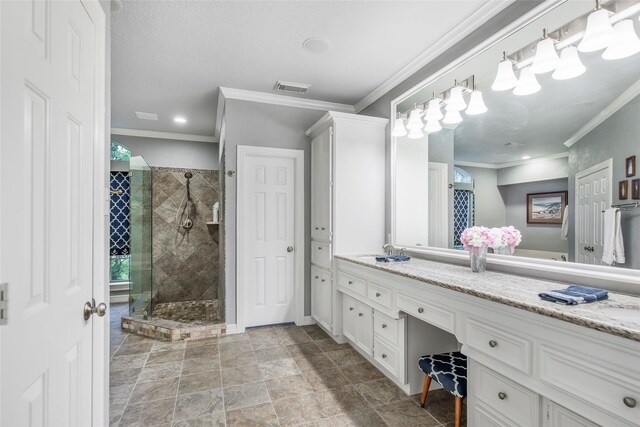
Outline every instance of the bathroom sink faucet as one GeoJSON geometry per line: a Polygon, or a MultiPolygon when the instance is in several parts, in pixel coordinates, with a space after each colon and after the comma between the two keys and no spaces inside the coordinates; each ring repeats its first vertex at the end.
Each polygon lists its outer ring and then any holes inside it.
{"type": "Polygon", "coordinates": [[[393,245],[392,245],[388,243],[382,247],[386,254],[390,256],[393,255],[394,249],[393,245]]]}

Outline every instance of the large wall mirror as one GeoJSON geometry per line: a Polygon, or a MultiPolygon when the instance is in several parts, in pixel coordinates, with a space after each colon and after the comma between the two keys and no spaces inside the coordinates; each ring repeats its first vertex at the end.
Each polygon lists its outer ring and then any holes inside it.
{"type": "Polygon", "coordinates": [[[571,0],[562,2],[459,64],[392,102],[392,114],[396,114],[392,140],[392,236],[394,245],[410,248],[435,248],[462,249],[460,233],[469,226],[499,227],[512,225],[521,232],[522,238],[513,255],[543,260],[603,265],[604,210],[618,205],[626,259],[612,264],[620,268],[640,269],[640,208],[635,208],[640,197],[640,163],[636,169],[634,160],[640,158],[640,1],[604,1],[595,16],[596,2],[571,0]]]}

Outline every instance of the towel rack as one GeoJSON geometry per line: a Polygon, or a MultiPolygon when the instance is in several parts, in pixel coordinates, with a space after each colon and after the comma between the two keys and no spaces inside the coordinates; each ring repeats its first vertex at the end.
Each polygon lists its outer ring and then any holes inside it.
{"type": "MultiPolygon", "coordinates": [[[[616,208],[620,210],[635,209],[639,207],[640,202],[636,201],[636,202],[617,204],[613,204],[612,203],[611,208],[616,208]]],[[[601,212],[605,212],[604,210],[601,212]]]]}

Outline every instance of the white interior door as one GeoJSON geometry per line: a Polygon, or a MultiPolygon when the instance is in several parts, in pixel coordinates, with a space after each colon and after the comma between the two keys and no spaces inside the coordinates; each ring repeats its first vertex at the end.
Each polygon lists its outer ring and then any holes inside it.
{"type": "Polygon", "coordinates": [[[92,404],[92,320],[84,321],[83,304],[92,298],[93,274],[94,166],[102,154],[95,150],[104,146],[104,141],[98,141],[96,128],[104,125],[103,119],[97,119],[97,100],[105,100],[95,90],[104,86],[97,80],[97,63],[102,63],[105,48],[95,48],[104,33],[104,15],[98,15],[100,25],[96,26],[87,9],[96,13],[97,2],[87,6],[77,1],[25,1],[0,3],[1,95],[0,183],[2,196],[0,223],[0,281],[8,284],[8,324],[0,327],[0,361],[1,381],[0,424],[4,426],[84,426],[92,424],[92,404]]]}
{"type": "Polygon", "coordinates": [[[611,180],[611,159],[593,167],[576,175],[576,207],[575,220],[576,246],[575,251],[577,263],[602,265],[604,210],[611,206],[612,191],[611,180]]]}
{"type": "Polygon", "coordinates": [[[238,302],[243,305],[243,318],[239,319],[244,327],[291,322],[295,320],[294,294],[295,290],[297,253],[304,250],[297,245],[296,236],[296,188],[296,159],[289,153],[297,151],[252,147],[238,147],[238,223],[239,227],[238,246],[238,302]]]}
{"type": "Polygon", "coordinates": [[[428,179],[428,221],[429,225],[428,238],[429,247],[449,248],[449,224],[448,177],[448,165],[445,163],[429,162],[428,179]]]}

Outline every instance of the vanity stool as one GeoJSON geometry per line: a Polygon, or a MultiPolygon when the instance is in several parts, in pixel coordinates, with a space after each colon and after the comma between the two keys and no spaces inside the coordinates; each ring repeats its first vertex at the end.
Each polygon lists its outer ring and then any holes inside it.
{"type": "Polygon", "coordinates": [[[419,360],[419,367],[425,374],[425,378],[421,400],[421,407],[425,406],[426,400],[432,378],[446,390],[455,396],[455,427],[460,427],[462,416],[463,399],[467,396],[467,357],[459,352],[451,352],[438,354],[422,356],[419,360]]]}

